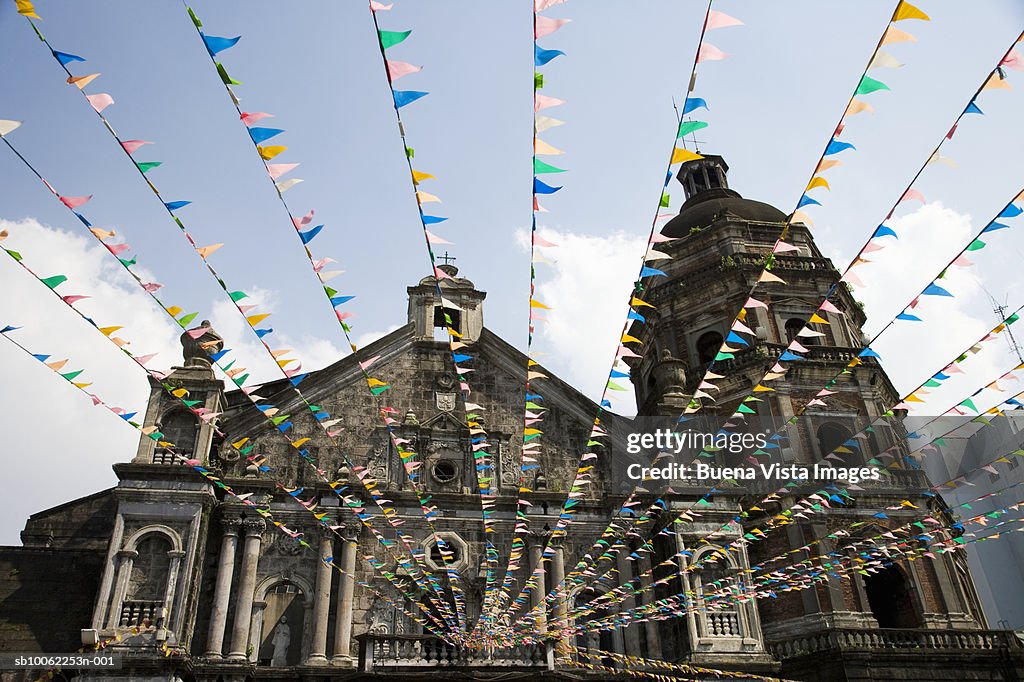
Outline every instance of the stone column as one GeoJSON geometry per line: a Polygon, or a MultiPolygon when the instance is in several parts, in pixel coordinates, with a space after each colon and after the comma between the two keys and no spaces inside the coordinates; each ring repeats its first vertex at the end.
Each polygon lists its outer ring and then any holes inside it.
{"type": "MultiPolygon", "coordinates": [[[[659,629],[659,623],[655,621],[649,621],[644,624],[647,642],[647,649],[644,654],[646,658],[662,659],[662,652],[659,629]]],[[[641,595],[641,605],[646,606],[652,603],[655,595],[653,590],[649,591],[652,575],[645,575],[651,568],[650,554],[643,554],[639,563],[640,576],[640,586],[643,591],[641,595]]]]}
{"type": "Polygon", "coordinates": [[[165,637],[167,631],[170,630],[176,641],[177,635],[171,628],[171,618],[178,580],[181,569],[182,562],[187,553],[182,550],[171,550],[168,554],[170,559],[167,583],[164,597],[162,610],[163,614],[157,619],[158,627],[164,631],[165,637]]]}
{"type": "Polygon", "coordinates": [[[207,645],[205,655],[215,657],[221,657],[232,582],[238,535],[241,524],[240,520],[234,519],[222,519],[223,536],[219,559],[218,572],[216,578],[207,645]]]}
{"type": "Polygon", "coordinates": [[[336,604],[336,627],[332,663],[336,665],[348,663],[351,658],[351,648],[354,588],[354,579],[356,560],[357,540],[346,538],[342,545],[341,562],[342,574],[339,581],[339,589],[336,604]]]}
{"type": "Polygon", "coordinates": [[[106,628],[111,629],[119,626],[123,603],[126,597],[127,588],[133,566],[134,559],[138,557],[138,551],[124,549],[118,552],[118,567],[116,588],[110,611],[107,616],[106,628]]]}
{"type": "MultiPolygon", "coordinates": [[[[616,565],[618,569],[618,581],[620,586],[629,582],[633,576],[632,565],[629,559],[630,549],[626,545],[618,551],[616,557],[616,565]]],[[[624,629],[623,636],[626,656],[641,656],[638,626],[631,624],[624,629]]],[[[635,608],[635,598],[631,596],[621,601],[620,611],[628,611],[635,608]]]]}
{"type": "Polygon", "coordinates": [[[547,631],[547,618],[546,609],[543,605],[547,591],[543,567],[543,556],[544,536],[535,536],[529,549],[530,555],[531,578],[536,573],[534,580],[535,586],[530,595],[531,611],[537,614],[534,623],[534,629],[537,634],[545,635],[547,631]]]}
{"type": "Polygon", "coordinates": [[[563,583],[565,576],[564,548],[559,546],[554,549],[554,554],[551,561],[551,578],[552,588],[557,587],[558,591],[557,601],[553,610],[553,617],[556,629],[560,632],[556,653],[557,657],[561,659],[569,656],[572,650],[572,640],[567,632],[569,627],[568,616],[568,605],[566,599],[565,587],[563,583]]]}
{"type": "Polygon", "coordinates": [[[241,570],[236,601],[231,643],[228,658],[235,661],[246,661],[248,647],[257,569],[263,532],[266,526],[262,519],[248,519],[241,522],[245,532],[245,539],[241,570]]]}
{"type": "Polygon", "coordinates": [[[307,664],[318,665],[326,664],[327,631],[329,615],[332,575],[333,549],[331,532],[324,531],[320,539],[319,548],[319,563],[317,568],[312,617],[312,633],[309,656],[306,660],[307,664]]]}

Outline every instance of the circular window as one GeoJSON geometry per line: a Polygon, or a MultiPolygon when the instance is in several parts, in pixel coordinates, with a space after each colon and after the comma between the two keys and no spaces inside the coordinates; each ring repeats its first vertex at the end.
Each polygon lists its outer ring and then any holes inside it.
{"type": "Polygon", "coordinates": [[[435,480],[441,483],[449,483],[456,479],[458,473],[458,469],[455,463],[450,460],[439,460],[432,465],[431,473],[435,480]]]}

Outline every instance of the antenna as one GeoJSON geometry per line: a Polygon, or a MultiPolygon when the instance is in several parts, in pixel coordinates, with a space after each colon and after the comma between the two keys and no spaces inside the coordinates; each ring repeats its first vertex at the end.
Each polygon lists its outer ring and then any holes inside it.
{"type": "MultiPolygon", "coordinates": [[[[1012,330],[1012,326],[1007,325],[1007,342],[1009,347],[1016,355],[1020,363],[1024,364],[1024,352],[1014,336],[1012,330]]],[[[993,305],[993,312],[998,315],[999,322],[1003,322],[1006,318],[1006,313],[1008,306],[1005,302],[1001,304],[988,292],[986,291],[993,305]]]]}

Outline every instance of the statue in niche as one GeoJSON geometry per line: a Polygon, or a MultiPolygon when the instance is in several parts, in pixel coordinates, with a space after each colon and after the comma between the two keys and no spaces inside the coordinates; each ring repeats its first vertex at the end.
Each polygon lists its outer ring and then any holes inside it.
{"type": "Polygon", "coordinates": [[[287,656],[290,643],[290,628],[287,624],[287,617],[283,615],[275,628],[271,643],[273,648],[273,653],[271,663],[272,667],[283,667],[287,666],[287,656]]]}

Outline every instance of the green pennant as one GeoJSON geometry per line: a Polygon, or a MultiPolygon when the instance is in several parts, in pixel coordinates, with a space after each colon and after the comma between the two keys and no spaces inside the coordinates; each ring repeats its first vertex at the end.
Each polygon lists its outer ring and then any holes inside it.
{"type": "Polygon", "coordinates": [[[20,253],[12,250],[4,249],[8,254],[18,262],[21,262],[23,258],[20,253]]]}
{"type": "Polygon", "coordinates": [[[65,275],[56,275],[49,277],[40,279],[41,282],[51,289],[54,289],[68,279],[65,275]]]}
{"type": "Polygon", "coordinates": [[[534,82],[535,90],[539,90],[539,89],[543,88],[544,82],[544,78],[543,73],[535,72],[535,77],[534,82]]]}
{"type": "Polygon", "coordinates": [[[148,171],[158,167],[163,163],[158,161],[156,162],[136,162],[136,165],[143,174],[147,173],[148,171]]]}
{"type": "Polygon", "coordinates": [[[565,169],[561,169],[547,163],[538,158],[534,158],[534,174],[545,174],[565,172],[565,169]]]}
{"type": "Polygon", "coordinates": [[[865,74],[857,88],[855,95],[865,95],[880,90],[889,90],[888,86],[882,82],[870,77],[865,74]]]}
{"type": "Polygon", "coordinates": [[[668,208],[670,204],[670,196],[668,192],[663,192],[659,205],[659,208],[668,208]]]}
{"type": "Polygon", "coordinates": [[[69,381],[73,380],[85,371],[83,370],[79,370],[66,373],[61,373],[61,376],[69,381]]]}
{"type": "Polygon", "coordinates": [[[979,250],[985,247],[986,243],[981,241],[980,239],[976,239],[965,249],[968,251],[974,251],[979,250]]]}
{"type": "Polygon", "coordinates": [[[970,398],[968,398],[961,402],[958,406],[966,407],[978,413],[978,409],[970,398]]]}
{"type": "Polygon", "coordinates": [[[229,295],[232,301],[236,302],[243,299],[248,297],[247,293],[240,291],[236,291],[234,292],[230,292],[229,295]]]}
{"type": "Polygon", "coordinates": [[[402,42],[411,34],[411,30],[401,32],[378,30],[380,43],[383,49],[386,50],[402,42]]]}
{"type": "Polygon", "coordinates": [[[708,123],[700,121],[686,121],[680,123],[677,133],[677,138],[681,138],[698,130],[708,127],[708,123]]]}
{"type": "Polygon", "coordinates": [[[241,82],[237,81],[230,77],[221,63],[217,62],[216,65],[216,69],[221,78],[222,82],[226,85],[241,85],[241,82]]]}
{"type": "Polygon", "coordinates": [[[737,412],[740,412],[750,414],[756,414],[756,411],[744,404],[740,404],[737,408],[737,412]]]}
{"type": "Polygon", "coordinates": [[[387,385],[370,388],[372,394],[377,396],[389,389],[391,387],[387,385]]]}
{"type": "Polygon", "coordinates": [[[1008,317],[1005,321],[1006,324],[1012,324],[1019,320],[1020,318],[1021,317],[1017,314],[1015,313],[1008,317]]]}
{"type": "Polygon", "coordinates": [[[199,312],[194,312],[186,315],[179,319],[178,323],[184,328],[194,320],[197,316],[199,312]]]}
{"type": "Polygon", "coordinates": [[[732,353],[724,352],[718,352],[715,357],[713,361],[717,362],[734,358],[734,355],[732,353]]]}

